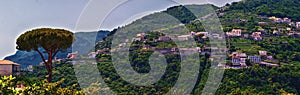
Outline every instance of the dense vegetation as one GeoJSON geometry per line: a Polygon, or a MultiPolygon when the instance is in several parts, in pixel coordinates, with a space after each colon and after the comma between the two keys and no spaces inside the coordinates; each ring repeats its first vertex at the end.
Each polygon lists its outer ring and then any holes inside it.
{"type": "MultiPolygon", "coordinates": [[[[230,70],[226,70],[224,77],[220,86],[216,94],[231,94],[238,95],[243,94],[243,95],[251,93],[264,95],[265,94],[286,94],[290,93],[299,94],[299,69],[299,57],[298,53],[299,49],[299,38],[295,38],[294,36],[284,36],[285,31],[282,32],[280,37],[272,34],[273,30],[277,30],[276,26],[277,27],[285,28],[289,26],[285,24],[278,24],[271,21],[265,18],[261,18],[260,15],[272,16],[281,17],[287,17],[292,18],[293,22],[298,20],[294,17],[289,15],[263,14],[266,12],[257,13],[251,9],[259,7],[265,3],[256,3],[255,0],[249,0],[237,3],[234,3],[230,6],[221,7],[225,10],[219,10],[218,14],[222,13],[226,14],[220,17],[225,31],[230,31],[235,28],[240,28],[247,31],[243,33],[250,35],[253,32],[257,31],[261,28],[265,29],[266,32],[262,32],[265,37],[263,41],[254,41],[249,38],[230,38],[231,43],[230,52],[237,51],[245,52],[250,55],[257,55],[259,50],[264,50],[268,51],[268,54],[273,56],[280,61],[276,63],[281,65],[281,67],[262,67],[252,63],[248,63],[251,67],[246,69],[230,70]],[[247,8],[242,7],[238,7],[239,5],[244,6],[243,4],[247,4],[247,2],[252,2],[258,5],[247,7],[247,8]],[[258,25],[257,23],[262,21],[270,23],[267,25],[258,25]]],[[[203,67],[204,67],[201,72],[204,72],[199,75],[204,78],[199,78],[199,82],[194,90],[192,94],[196,95],[200,93],[203,88],[205,84],[205,78],[208,74],[209,70],[204,68],[208,68],[207,61],[200,62],[203,67]]],[[[117,86],[115,85],[109,85],[112,89],[116,88],[116,91],[122,93],[122,91],[133,90],[132,85],[128,84],[125,82],[121,82],[122,85],[117,86]]],[[[198,31],[203,31],[203,27],[199,23],[193,22],[185,25],[191,30],[198,31]]],[[[97,44],[97,49],[102,49],[106,47],[110,47],[109,44],[113,38],[108,37],[103,41],[97,44]]],[[[113,82],[121,83],[117,76],[117,74],[104,74],[105,77],[112,77],[117,78],[115,81],[111,80],[107,83],[115,83],[113,82]]],[[[132,67],[142,65],[137,71],[143,69],[148,69],[147,65],[143,65],[144,61],[145,62],[143,58],[136,58],[142,62],[138,65],[132,65],[132,67]]],[[[287,2],[284,0],[279,3],[268,3],[263,6],[269,5],[273,6],[275,4],[282,6],[285,5],[279,5],[283,2],[287,2]]],[[[111,58],[107,55],[99,55],[98,58],[103,59],[108,59],[111,58]]],[[[282,12],[286,12],[286,11],[278,9],[280,7],[273,7],[273,9],[282,12]]],[[[282,13],[285,14],[297,14],[297,12],[291,12],[289,13],[282,13]]],[[[104,66],[110,67],[109,62],[99,64],[108,64],[104,66]]],[[[205,44],[205,39],[203,39],[201,44],[205,44]]],[[[148,54],[146,53],[142,53],[138,55],[142,55],[148,54]]],[[[291,8],[295,6],[285,6],[291,8]]],[[[206,60],[206,56],[201,59],[206,60]]],[[[139,89],[146,92],[145,89],[139,89]]],[[[273,11],[268,10],[269,13],[273,11]]],[[[299,2],[294,0],[293,2],[299,2]]],[[[259,8],[262,10],[264,8],[259,8]]]]}
{"type": "MultiPolygon", "coordinates": [[[[257,65],[247,69],[237,70],[227,70],[224,75],[223,80],[217,92],[217,94],[221,94],[226,93],[234,95],[242,95],[249,94],[272,95],[270,94],[275,95],[282,94],[287,92],[296,94],[299,93],[299,77],[300,79],[299,70],[299,66],[300,65],[296,66],[285,65],[279,68],[261,67],[257,65]]],[[[298,63],[290,63],[293,64],[300,64],[298,63]]]]}
{"type": "MultiPolygon", "coordinates": [[[[216,94],[220,95],[225,93],[227,94],[234,95],[257,94],[263,95],[268,94],[289,94],[293,93],[295,94],[299,93],[299,80],[300,76],[299,72],[300,68],[299,61],[292,59],[297,59],[297,55],[298,48],[300,43],[298,38],[288,37],[279,37],[272,40],[281,43],[287,41],[289,44],[272,44],[272,41],[267,40],[260,42],[253,41],[249,41],[249,44],[253,44],[256,50],[250,49],[252,50],[245,51],[249,54],[257,54],[258,50],[267,50],[270,52],[274,52],[275,58],[281,61],[281,67],[262,67],[255,64],[251,63],[252,67],[245,69],[237,69],[239,70],[232,69],[226,70],[221,84],[216,94]],[[283,55],[295,55],[293,56],[281,56],[283,55]],[[288,58],[281,58],[283,57],[290,57],[288,58]],[[287,48],[289,47],[295,47],[293,48],[287,48]],[[285,47],[287,49],[281,49],[285,47]]],[[[127,94],[131,93],[140,94],[142,93],[155,94],[156,91],[160,92],[164,92],[168,91],[168,88],[163,89],[165,90],[146,88],[140,88],[126,82],[122,80],[114,70],[114,68],[111,62],[101,62],[100,66],[103,77],[108,79],[110,79],[104,82],[108,83],[109,87],[115,91],[120,94],[127,94]]],[[[146,72],[149,68],[147,64],[147,58],[151,52],[151,51],[146,52],[140,49],[131,52],[133,59],[131,64],[133,68],[136,68],[136,71],[141,73],[146,72]]],[[[202,68],[200,72],[199,82],[198,83],[192,94],[196,95],[200,94],[205,84],[205,77],[207,77],[209,70],[209,61],[206,59],[210,56],[202,56],[200,62],[202,68]]],[[[105,53],[98,55],[99,60],[104,60],[109,61],[111,57],[105,53]]],[[[99,47],[104,48],[111,39],[104,39],[104,41],[99,43],[99,47]]],[[[151,41],[146,43],[152,45],[164,44],[165,48],[171,42],[157,43],[152,44],[151,41]]],[[[168,83],[174,81],[166,81],[159,84],[165,84],[161,87],[168,87],[168,83]]],[[[153,37],[159,35],[154,32],[150,32],[148,36],[153,37]]],[[[237,38],[233,38],[232,41],[248,41],[246,40],[241,40],[237,38]]],[[[137,44],[144,44],[136,42],[131,46],[142,46],[140,45],[134,45],[137,44]]],[[[172,76],[171,79],[177,78],[176,76],[172,76]]],[[[176,58],[174,55],[169,57],[176,58]]],[[[176,71],[171,72],[176,74],[176,71]]],[[[243,51],[247,49],[242,48],[243,51]]],[[[246,47],[247,48],[253,48],[251,47],[246,47]]],[[[146,39],[151,39],[150,37],[146,39]]],[[[160,87],[159,85],[155,87],[160,87]]],[[[165,57],[168,58],[168,56],[165,57]]],[[[167,71],[173,71],[169,70],[167,71]]]]}
{"type": "Polygon", "coordinates": [[[1,76],[0,79],[1,86],[0,89],[0,94],[11,95],[83,95],[83,92],[79,90],[77,90],[73,88],[75,85],[66,87],[67,88],[62,88],[61,85],[64,80],[63,79],[59,81],[52,83],[48,83],[47,80],[41,80],[30,78],[24,78],[8,76],[9,77],[3,76],[1,76]],[[20,85],[24,86],[22,87],[20,87],[20,85]],[[20,88],[16,88],[19,86],[20,88]]]}
{"type": "Polygon", "coordinates": [[[298,0],[244,0],[240,2],[235,2],[226,10],[229,11],[247,12],[251,12],[253,14],[263,15],[270,16],[274,16],[284,18],[282,17],[287,17],[292,18],[292,20],[300,21],[299,20],[300,9],[299,7],[300,1],[298,0]]]}

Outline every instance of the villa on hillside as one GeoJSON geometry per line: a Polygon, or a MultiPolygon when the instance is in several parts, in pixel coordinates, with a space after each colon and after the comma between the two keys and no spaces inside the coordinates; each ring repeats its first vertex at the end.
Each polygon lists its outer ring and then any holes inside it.
{"type": "Polygon", "coordinates": [[[231,56],[232,58],[232,60],[231,61],[233,66],[239,66],[246,67],[247,66],[246,63],[247,55],[248,54],[244,53],[233,52],[231,56]]]}
{"type": "Polygon", "coordinates": [[[251,61],[249,62],[257,63],[261,63],[261,56],[248,56],[248,59],[251,61]]]}
{"type": "Polygon", "coordinates": [[[253,40],[262,40],[263,39],[261,35],[261,32],[254,32],[254,34],[253,32],[251,36],[253,37],[253,40]]]}
{"type": "Polygon", "coordinates": [[[273,32],[274,35],[278,35],[279,33],[279,31],[275,30],[273,32]]]}
{"type": "Polygon", "coordinates": [[[230,32],[226,32],[226,35],[229,36],[236,37],[240,37],[242,33],[242,30],[240,29],[234,29],[230,32]]]}
{"type": "Polygon", "coordinates": [[[270,17],[269,16],[269,20],[272,20],[277,23],[282,23],[284,20],[282,18],[278,18],[274,16],[270,17]]]}
{"type": "Polygon", "coordinates": [[[246,60],[248,59],[250,62],[258,64],[261,66],[277,67],[281,66],[279,64],[275,64],[273,63],[278,63],[278,60],[272,58],[274,57],[270,56],[267,56],[267,51],[259,50],[259,56],[247,56],[247,54],[246,53],[232,52],[231,57],[231,61],[232,65],[231,66],[229,65],[221,65],[218,67],[222,67],[226,69],[238,69],[247,68],[246,60]],[[265,57],[263,58],[269,60],[268,62],[263,62],[261,57],[265,57]],[[272,63],[269,63],[270,62],[272,63]]]}
{"type": "Polygon", "coordinates": [[[292,20],[286,17],[284,19],[283,17],[283,22],[288,23],[292,22],[292,20]]]}
{"type": "Polygon", "coordinates": [[[259,55],[262,56],[267,56],[267,51],[259,51],[259,55]]]}
{"type": "Polygon", "coordinates": [[[297,33],[294,31],[290,31],[286,34],[289,36],[293,36],[297,33]]]}
{"type": "Polygon", "coordinates": [[[196,32],[198,33],[194,32],[191,32],[191,35],[194,36],[203,36],[200,38],[205,39],[209,36],[209,33],[207,32],[196,32]]]}
{"type": "Polygon", "coordinates": [[[282,23],[283,21],[283,19],[281,18],[277,18],[273,21],[277,23],[282,23]]]}
{"type": "Polygon", "coordinates": [[[6,76],[13,75],[19,75],[20,73],[20,64],[18,64],[8,60],[0,60],[0,75],[6,76]]]}
{"type": "Polygon", "coordinates": [[[146,36],[146,34],[144,33],[139,33],[141,34],[137,34],[135,38],[135,41],[139,41],[143,40],[146,36]]]}
{"type": "MultiPolygon", "coordinates": [[[[96,58],[97,55],[101,53],[106,54],[107,54],[107,53],[109,50],[109,48],[105,48],[101,50],[97,50],[96,52],[91,52],[88,54],[89,58],[96,58]]],[[[121,44],[123,47],[124,44],[125,43],[121,44]]],[[[126,43],[125,44],[126,46],[126,43]]],[[[120,45],[119,44],[119,46],[120,46],[120,45]]],[[[77,56],[78,56],[78,55],[77,54],[77,56]]]]}
{"type": "Polygon", "coordinates": [[[296,28],[299,29],[300,29],[300,22],[296,22],[296,28]]]}
{"type": "Polygon", "coordinates": [[[198,32],[194,35],[199,36],[197,35],[209,36],[209,33],[207,32],[198,32]]]}
{"type": "Polygon", "coordinates": [[[88,54],[89,58],[96,58],[96,55],[99,53],[95,52],[91,52],[88,54]]]}
{"type": "Polygon", "coordinates": [[[73,59],[78,57],[78,51],[72,53],[68,53],[67,58],[69,59],[73,59]]]}
{"type": "Polygon", "coordinates": [[[287,32],[288,31],[291,31],[293,29],[289,27],[286,27],[287,32]]]}

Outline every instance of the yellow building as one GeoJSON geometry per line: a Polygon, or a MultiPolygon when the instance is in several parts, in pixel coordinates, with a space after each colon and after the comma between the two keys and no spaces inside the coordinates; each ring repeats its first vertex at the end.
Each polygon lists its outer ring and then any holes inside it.
{"type": "Polygon", "coordinates": [[[278,19],[274,16],[268,18],[271,20],[274,20],[278,19]]]}

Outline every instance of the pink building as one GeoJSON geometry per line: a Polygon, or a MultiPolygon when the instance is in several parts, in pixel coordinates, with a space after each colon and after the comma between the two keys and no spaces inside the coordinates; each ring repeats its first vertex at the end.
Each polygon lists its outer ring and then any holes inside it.
{"type": "Polygon", "coordinates": [[[238,66],[247,67],[246,63],[247,55],[248,54],[244,53],[233,52],[231,56],[232,58],[232,60],[231,61],[233,66],[238,66]]]}
{"type": "Polygon", "coordinates": [[[77,51],[73,53],[69,53],[67,56],[67,58],[72,59],[76,58],[77,56],[78,58],[78,52],[77,51]]]}
{"type": "Polygon", "coordinates": [[[89,58],[95,58],[98,53],[96,52],[91,52],[88,54],[89,58]]]}
{"type": "Polygon", "coordinates": [[[282,19],[284,20],[283,21],[287,23],[290,23],[292,20],[286,17],[282,19]]]}
{"type": "Polygon", "coordinates": [[[18,64],[8,60],[0,60],[0,74],[6,76],[12,75],[16,75],[20,74],[20,64],[18,64]]]}
{"type": "Polygon", "coordinates": [[[256,40],[262,40],[261,32],[253,32],[252,35],[253,39],[256,40]]]}
{"type": "Polygon", "coordinates": [[[259,51],[259,55],[263,56],[267,55],[267,51],[259,51]]]}
{"type": "Polygon", "coordinates": [[[296,22],[296,28],[299,29],[300,29],[300,22],[296,22]]]}

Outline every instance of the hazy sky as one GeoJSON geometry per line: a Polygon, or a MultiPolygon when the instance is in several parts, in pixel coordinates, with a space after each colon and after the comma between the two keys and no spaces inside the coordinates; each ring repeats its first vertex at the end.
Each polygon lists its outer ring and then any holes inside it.
{"type": "MultiPolygon", "coordinates": [[[[17,37],[22,33],[23,33],[27,30],[38,27],[58,27],[73,30],[75,26],[77,21],[85,7],[88,4],[89,0],[0,0],[0,30],[1,28],[0,35],[0,59],[4,58],[5,56],[14,54],[16,50],[15,48],[16,46],[15,42],[17,37]]],[[[111,29],[117,27],[118,25],[122,25],[130,22],[135,19],[145,15],[153,12],[153,10],[163,10],[168,7],[175,4],[167,0],[131,0],[136,2],[129,3],[125,5],[119,10],[117,15],[111,15],[111,19],[106,19],[106,26],[102,27],[104,29],[111,29]],[[149,9],[149,11],[142,10],[131,8],[137,5],[141,6],[146,9],[149,9]],[[140,12],[143,14],[134,15],[130,15],[135,13],[140,12]],[[141,3],[140,1],[145,1],[141,3]]],[[[237,1],[240,0],[200,0],[201,2],[206,3],[208,2],[220,6],[222,6],[228,2],[237,1]]],[[[107,5],[104,3],[98,5],[104,7],[107,5]]],[[[91,30],[96,30],[100,28],[95,29],[88,29],[91,30]]]]}

